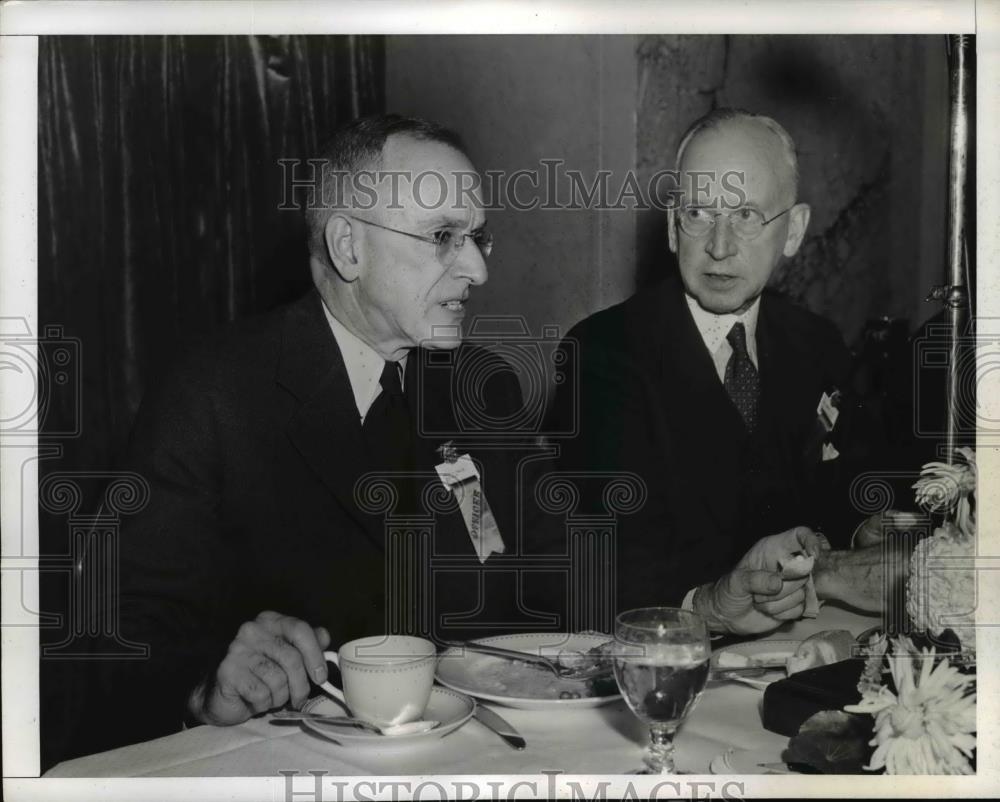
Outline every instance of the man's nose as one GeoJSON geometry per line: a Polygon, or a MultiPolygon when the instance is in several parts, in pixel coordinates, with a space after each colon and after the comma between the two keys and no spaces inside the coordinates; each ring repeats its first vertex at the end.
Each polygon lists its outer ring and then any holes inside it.
{"type": "Polygon", "coordinates": [[[488,270],[485,259],[478,246],[468,240],[459,251],[453,269],[458,277],[467,279],[471,285],[483,285],[488,279],[488,270]]]}
{"type": "Polygon", "coordinates": [[[719,214],[716,218],[706,245],[706,250],[717,262],[737,254],[737,243],[728,216],[719,214]]]}

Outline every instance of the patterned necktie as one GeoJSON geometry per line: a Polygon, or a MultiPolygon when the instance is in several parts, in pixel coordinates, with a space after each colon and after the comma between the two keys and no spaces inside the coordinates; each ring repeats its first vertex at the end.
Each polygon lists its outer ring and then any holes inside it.
{"type": "Polygon", "coordinates": [[[413,469],[413,433],[410,411],[401,385],[401,365],[396,362],[385,362],[380,378],[381,392],[372,403],[365,418],[362,428],[372,465],[380,470],[395,471],[408,471],[413,469]]]}
{"type": "Polygon", "coordinates": [[[727,340],[733,349],[733,353],[726,366],[724,384],[726,390],[743,420],[748,431],[752,433],[757,425],[760,385],[759,375],[750,358],[747,349],[745,329],[743,323],[736,322],[727,335],[727,340]]]}

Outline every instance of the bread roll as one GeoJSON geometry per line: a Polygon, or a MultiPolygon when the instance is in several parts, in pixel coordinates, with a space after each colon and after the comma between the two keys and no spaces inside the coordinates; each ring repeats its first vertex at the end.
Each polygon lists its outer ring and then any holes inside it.
{"type": "Polygon", "coordinates": [[[807,669],[839,662],[851,657],[855,643],[854,637],[846,630],[827,630],[815,634],[802,641],[794,654],[787,659],[787,673],[791,675],[807,669]]]}

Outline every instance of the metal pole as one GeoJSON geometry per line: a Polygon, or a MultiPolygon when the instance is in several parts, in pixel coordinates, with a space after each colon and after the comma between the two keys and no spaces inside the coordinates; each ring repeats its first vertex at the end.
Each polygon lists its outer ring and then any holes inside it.
{"type": "Polygon", "coordinates": [[[948,35],[948,54],[950,85],[950,138],[947,217],[947,284],[933,289],[929,299],[941,300],[945,308],[945,316],[949,326],[949,364],[946,405],[946,461],[951,464],[956,446],[960,414],[959,399],[961,382],[959,372],[960,345],[968,320],[968,291],[965,284],[966,220],[965,200],[966,196],[969,130],[970,68],[967,58],[970,46],[968,35],[948,35]]]}

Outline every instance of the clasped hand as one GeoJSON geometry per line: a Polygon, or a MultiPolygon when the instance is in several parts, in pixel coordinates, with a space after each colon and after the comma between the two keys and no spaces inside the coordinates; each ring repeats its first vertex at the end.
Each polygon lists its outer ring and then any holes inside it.
{"type": "Polygon", "coordinates": [[[711,629],[736,634],[756,634],[773,630],[783,622],[800,618],[805,610],[807,576],[789,579],[783,578],[779,565],[787,562],[797,553],[818,557],[824,545],[823,538],[806,527],[796,527],[790,530],[761,539],[746,553],[733,570],[718,580],[699,587],[694,596],[694,609],[705,618],[711,629]]]}
{"type": "Polygon", "coordinates": [[[313,628],[305,621],[271,611],[264,611],[254,620],[241,625],[214,677],[198,686],[189,697],[188,710],[199,722],[216,725],[239,724],[254,715],[291,703],[293,707],[299,708],[309,696],[310,680],[318,684],[327,680],[327,667],[322,653],[330,644],[330,634],[322,627],[313,628]]]}

